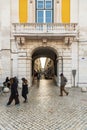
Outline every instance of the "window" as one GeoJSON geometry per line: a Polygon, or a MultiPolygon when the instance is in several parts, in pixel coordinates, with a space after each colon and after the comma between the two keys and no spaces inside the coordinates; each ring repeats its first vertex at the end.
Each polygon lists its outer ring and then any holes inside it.
{"type": "Polygon", "coordinates": [[[36,22],[39,23],[52,23],[53,21],[53,0],[36,0],[36,22]]]}
{"type": "Polygon", "coordinates": [[[40,10],[38,10],[37,13],[37,19],[38,23],[43,23],[44,20],[43,19],[44,13],[43,15],[44,12],[40,10]]]}

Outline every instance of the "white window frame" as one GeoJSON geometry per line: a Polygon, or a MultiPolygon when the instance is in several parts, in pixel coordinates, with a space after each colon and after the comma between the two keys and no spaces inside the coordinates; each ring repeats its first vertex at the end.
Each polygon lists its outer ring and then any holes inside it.
{"type": "Polygon", "coordinates": [[[46,20],[46,11],[51,11],[51,24],[53,21],[53,9],[52,8],[53,4],[52,6],[53,1],[51,0],[37,0],[37,6],[36,4],[37,7],[36,8],[38,9],[36,10],[37,12],[36,18],[37,16],[36,20],[38,24],[38,11],[43,11],[43,23],[47,23],[46,20]],[[43,1],[43,3],[44,1],[43,6],[45,8],[37,8],[38,6],[38,3],[39,1],[43,1]],[[46,1],[51,1],[51,8],[46,8],[46,1]]]}

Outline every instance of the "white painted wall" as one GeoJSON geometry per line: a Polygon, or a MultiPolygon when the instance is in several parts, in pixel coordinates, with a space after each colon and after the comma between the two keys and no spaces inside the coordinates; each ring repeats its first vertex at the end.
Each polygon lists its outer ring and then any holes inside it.
{"type": "Polygon", "coordinates": [[[79,0],[71,0],[70,3],[70,14],[71,18],[69,19],[71,19],[71,23],[78,23],[79,17],[78,18],[79,11],[78,13],[79,9],[79,4],[78,6],[79,0]]]}
{"type": "Polygon", "coordinates": [[[11,22],[14,23],[18,23],[19,21],[19,0],[10,0],[11,2],[11,7],[10,8],[11,12],[10,10],[11,18],[11,22]]]}
{"type": "Polygon", "coordinates": [[[0,0],[0,45],[1,53],[0,51],[1,55],[1,60],[2,74],[0,78],[1,80],[0,82],[4,82],[2,81],[6,78],[4,77],[10,76],[10,0],[5,0],[7,1],[3,0],[0,0]]]}

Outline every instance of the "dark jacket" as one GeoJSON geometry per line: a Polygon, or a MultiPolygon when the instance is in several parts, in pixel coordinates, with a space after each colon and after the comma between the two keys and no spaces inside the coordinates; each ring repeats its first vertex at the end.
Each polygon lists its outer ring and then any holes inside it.
{"type": "Polygon", "coordinates": [[[11,86],[11,95],[15,97],[16,96],[18,96],[17,83],[15,82],[13,82],[11,86]]]}
{"type": "Polygon", "coordinates": [[[37,74],[37,79],[40,80],[40,73],[37,74]]]}
{"type": "Polygon", "coordinates": [[[23,98],[27,93],[28,95],[28,84],[24,83],[22,85],[22,94],[23,98]]]}
{"type": "Polygon", "coordinates": [[[67,81],[66,77],[62,76],[61,77],[61,82],[60,86],[65,86],[67,81]]]}

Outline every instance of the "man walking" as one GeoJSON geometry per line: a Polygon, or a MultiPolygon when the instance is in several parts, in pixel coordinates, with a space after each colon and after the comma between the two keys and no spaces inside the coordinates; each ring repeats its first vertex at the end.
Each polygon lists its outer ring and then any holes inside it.
{"type": "Polygon", "coordinates": [[[60,83],[60,96],[63,96],[63,90],[66,94],[67,95],[70,93],[65,90],[65,86],[67,81],[66,76],[65,78],[62,72],[60,75],[61,80],[60,83]]]}
{"type": "Polygon", "coordinates": [[[16,85],[18,85],[16,81],[15,82],[15,78],[11,78],[10,80],[11,88],[11,92],[8,103],[6,104],[9,105],[11,104],[14,99],[15,101],[15,105],[18,105],[20,103],[19,100],[18,88],[17,90],[18,86],[16,85]]]}

